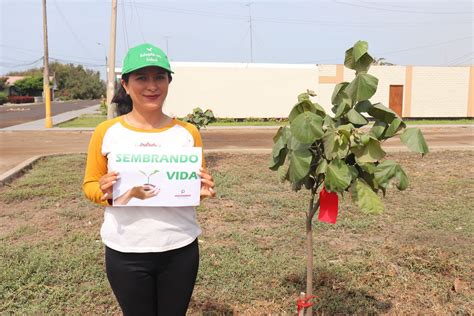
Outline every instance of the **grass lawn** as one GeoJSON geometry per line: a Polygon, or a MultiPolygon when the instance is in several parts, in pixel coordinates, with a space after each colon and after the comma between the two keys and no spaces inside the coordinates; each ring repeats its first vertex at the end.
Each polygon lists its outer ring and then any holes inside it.
{"type": "MultiPolygon", "coordinates": [[[[93,128],[103,121],[106,120],[106,116],[102,115],[92,114],[85,114],[78,118],[67,122],[62,123],[57,125],[57,127],[72,128],[70,127],[78,128],[82,127],[87,128],[93,128]]],[[[287,125],[287,121],[280,122],[273,120],[269,121],[251,120],[245,120],[247,121],[237,122],[220,121],[209,124],[209,126],[274,126],[287,125]]],[[[426,125],[435,124],[474,124],[474,120],[470,119],[448,120],[431,120],[428,119],[424,120],[408,120],[404,121],[409,125],[420,124],[426,125]]]]}
{"type": "MultiPolygon", "coordinates": [[[[424,157],[410,153],[392,154],[390,158],[401,162],[410,178],[410,187],[405,191],[389,190],[384,201],[387,210],[379,216],[364,214],[351,204],[349,195],[345,195],[341,202],[339,219],[336,225],[315,222],[314,256],[315,268],[314,283],[317,314],[411,314],[440,315],[453,314],[468,315],[474,312],[474,285],[472,275],[474,232],[474,162],[474,151],[431,153],[424,157]],[[458,278],[458,282],[455,291],[452,286],[458,278]],[[463,166],[461,172],[453,166],[463,166]]],[[[304,211],[309,203],[306,191],[292,192],[287,184],[279,183],[275,172],[268,170],[268,155],[246,154],[208,154],[207,162],[217,182],[218,198],[204,202],[198,209],[198,219],[203,229],[200,239],[201,259],[199,274],[190,308],[190,314],[222,314],[236,312],[244,314],[295,313],[298,292],[305,290],[305,236],[304,211]]],[[[0,189],[0,314],[121,314],[106,279],[99,231],[102,218],[102,208],[85,201],[80,190],[85,155],[71,155],[45,159],[37,163],[32,170],[9,186],[0,189]]]]}
{"type": "Polygon", "coordinates": [[[75,119],[58,124],[56,127],[69,128],[94,128],[99,124],[107,119],[105,115],[95,114],[85,114],[75,119]]]}

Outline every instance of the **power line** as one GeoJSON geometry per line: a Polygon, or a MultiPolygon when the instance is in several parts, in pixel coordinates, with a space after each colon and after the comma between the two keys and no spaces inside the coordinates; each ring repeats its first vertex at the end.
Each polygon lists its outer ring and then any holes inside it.
{"type": "Polygon", "coordinates": [[[471,16],[474,12],[470,11],[444,12],[446,11],[415,11],[411,10],[395,9],[376,7],[367,5],[363,5],[354,3],[345,2],[338,0],[333,0],[334,3],[342,5],[357,7],[375,10],[382,11],[391,12],[395,12],[410,13],[414,14],[433,15],[448,15],[467,14],[471,14],[471,16]]]}
{"type": "MultiPolygon", "coordinates": [[[[352,22],[333,20],[307,20],[282,18],[260,17],[252,17],[252,21],[261,22],[283,24],[312,25],[339,27],[349,27],[372,28],[374,27],[374,23],[368,23],[352,22]]],[[[198,10],[174,8],[153,4],[136,4],[136,6],[148,9],[155,9],[161,12],[168,12],[180,14],[185,14],[197,16],[220,18],[231,20],[237,20],[248,21],[248,16],[238,15],[233,15],[225,13],[220,13],[198,10]]],[[[414,27],[427,26],[435,24],[438,25],[439,21],[428,23],[420,23],[419,21],[410,23],[405,21],[397,22],[391,22],[384,21],[376,23],[383,23],[384,26],[403,27],[414,27]]],[[[473,22],[470,20],[461,20],[457,19],[454,21],[444,21],[445,24],[469,24],[473,22]]]]}
{"type": "Polygon", "coordinates": [[[9,69],[10,68],[14,68],[30,66],[34,65],[43,60],[43,57],[41,57],[31,62],[21,63],[23,64],[10,65],[12,64],[7,62],[5,63],[4,61],[0,62],[0,63],[4,64],[8,64],[9,69]]]}
{"type": "MultiPolygon", "coordinates": [[[[135,11],[137,19],[137,22],[142,39],[143,42],[146,42],[145,38],[143,34],[140,20],[138,9],[136,6],[135,0],[133,0],[133,4],[135,11]]],[[[133,19],[133,14],[132,17],[133,19]]]]}
{"type": "Polygon", "coordinates": [[[127,19],[124,4],[125,1],[123,0],[121,1],[122,9],[122,10],[124,21],[122,25],[123,25],[124,37],[124,41],[126,45],[128,51],[129,48],[128,35],[127,29],[127,25],[126,21],[127,19]]]}
{"type": "Polygon", "coordinates": [[[452,43],[457,41],[473,38],[474,36],[468,36],[466,37],[460,38],[446,41],[442,42],[434,43],[426,45],[420,46],[404,49],[379,53],[376,53],[374,54],[379,56],[392,54],[409,51],[424,48],[440,46],[446,44],[452,43]]]}
{"type": "Polygon", "coordinates": [[[461,59],[461,61],[463,60],[467,57],[473,55],[474,55],[474,51],[470,51],[472,52],[459,56],[458,57],[451,60],[446,64],[450,65],[454,65],[458,64],[461,59]]]}
{"type": "Polygon", "coordinates": [[[87,54],[91,55],[91,53],[83,43],[79,37],[72,28],[68,21],[62,12],[56,0],[53,1],[53,2],[59,14],[67,27],[73,36],[74,38],[84,50],[87,54]]]}

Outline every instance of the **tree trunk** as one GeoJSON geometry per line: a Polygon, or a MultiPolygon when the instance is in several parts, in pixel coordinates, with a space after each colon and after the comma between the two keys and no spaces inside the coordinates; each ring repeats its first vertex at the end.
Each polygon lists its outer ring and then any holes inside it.
{"type": "MultiPolygon", "coordinates": [[[[306,282],[306,295],[311,297],[312,293],[313,271],[313,256],[312,233],[312,222],[309,213],[306,218],[306,240],[307,260],[307,264],[306,271],[307,275],[306,282]]],[[[311,306],[306,309],[306,315],[312,315],[312,308],[311,306]]]]}
{"type": "MultiPolygon", "coordinates": [[[[316,212],[319,207],[319,197],[314,205],[314,195],[313,193],[310,203],[308,212],[306,218],[306,239],[307,261],[307,267],[306,271],[307,275],[306,282],[306,293],[307,297],[313,295],[313,247],[312,224],[312,220],[316,212]]],[[[306,315],[312,315],[312,306],[309,306],[306,310],[306,315]]]]}

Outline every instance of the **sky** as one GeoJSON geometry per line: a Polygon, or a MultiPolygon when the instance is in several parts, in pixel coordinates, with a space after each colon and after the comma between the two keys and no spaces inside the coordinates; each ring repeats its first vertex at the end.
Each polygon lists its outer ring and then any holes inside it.
{"type": "MultiPolygon", "coordinates": [[[[389,62],[400,65],[437,66],[465,66],[474,64],[473,2],[454,0],[415,0],[409,1],[371,0],[259,1],[200,1],[118,0],[117,27],[116,66],[121,67],[123,58],[128,48],[146,42],[157,45],[167,52],[171,61],[294,64],[341,64],[344,60],[344,52],[358,40],[366,40],[369,44],[369,53],[376,58],[384,58],[389,62]]],[[[79,64],[97,71],[105,78],[105,62],[109,47],[111,0],[47,0],[48,43],[50,61],[79,64]]],[[[41,66],[43,53],[42,12],[41,0],[0,0],[1,31],[0,36],[0,75],[41,66]]]]}

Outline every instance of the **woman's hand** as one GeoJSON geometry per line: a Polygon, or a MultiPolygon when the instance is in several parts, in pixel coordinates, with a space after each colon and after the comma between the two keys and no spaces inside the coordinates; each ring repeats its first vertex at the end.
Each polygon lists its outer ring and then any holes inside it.
{"type": "Polygon", "coordinates": [[[215,184],[214,183],[213,177],[209,174],[207,170],[203,168],[200,168],[200,172],[198,174],[201,178],[201,187],[200,194],[201,200],[207,197],[215,197],[216,193],[214,189],[215,184]]]}
{"type": "Polygon", "coordinates": [[[120,178],[119,173],[114,171],[112,171],[102,176],[99,180],[99,186],[103,194],[102,198],[101,196],[101,201],[104,201],[108,199],[112,199],[113,189],[113,184],[115,184],[120,178]]]}
{"type": "Polygon", "coordinates": [[[136,198],[142,200],[150,198],[155,196],[160,192],[160,188],[155,188],[154,186],[148,185],[144,185],[142,186],[137,186],[133,187],[130,191],[130,194],[132,198],[136,198]]]}
{"type": "Polygon", "coordinates": [[[151,198],[159,194],[160,190],[159,188],[156,188],[150,185],[144,185],[142,186],[136,186],[132,188],[127,191],[122,195],[116,199],[114,201],[114,205],[127,205],[129,201],[133,198],[136,198],[142,200],[151,198]]]}

